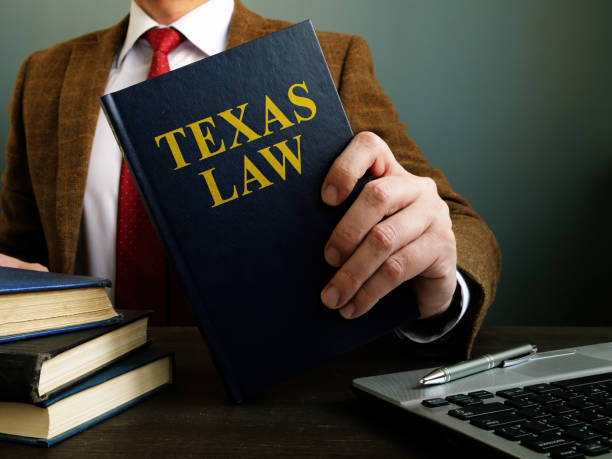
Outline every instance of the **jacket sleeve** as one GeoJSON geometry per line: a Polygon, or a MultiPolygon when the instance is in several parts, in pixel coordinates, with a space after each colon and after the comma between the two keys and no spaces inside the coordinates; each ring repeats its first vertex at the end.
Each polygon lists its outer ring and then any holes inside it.
{"type": "Polygon", "coordinates": [[[26,136],[23,119],[22,102],[29,58],[22,65],[18,73],[13,94],[9,104],[9,115],[11,124],[6,145],[6,162],[5,169],[2,175],[2,187],[0,191],[0,252],[30,262],[35,262],[48,265],[48,253],[37,205],[32,186],[28,161],[26,136]]]}
{"type": "Polygon", "coordinates": [[[462,356],[469,355],[475,337],[495,294],[501,267],[501,256],[495,237],[482,219],[468,203],[468,202],[453,190],[445,177],[440,171],[430,166],[419,148],[406,134],[406,126],[400,122],[396,111],[390,99],[384,92],[374,76],[373,64],[368,46],[363,38],[354,35],[349,44],[344,61],[338,88],[339,93],[354,132],[369,131],[374,132],[386,141],[400,163],[410,172],[419,176],[428,176],[435,180],[440,195],[449,206],[457,245],[458,268],[467,277],[471,295],[470,304],[465,316],[445,341],[435,345],[427,345],[428,351],[439,346],[438,352],[460,352],[462,356]]]}

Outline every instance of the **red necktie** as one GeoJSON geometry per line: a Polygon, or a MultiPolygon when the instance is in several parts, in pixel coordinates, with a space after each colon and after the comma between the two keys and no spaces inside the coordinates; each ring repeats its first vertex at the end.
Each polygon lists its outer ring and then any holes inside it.
{"type": "MultiPolygon", "coordinates": [[[[120,175],[119,198],[117,228],[117,246],[115,304],[117,308],[136,309],[152,309],[154,313],[150,321],[153,326],[168,323],[168,314],[166,310],[168,296],[167,285],[168,274],[163,247],[155,230],[124,161],[123,160],[120,175]]],[[[168,54],[184,40],[184,36],[174,29],[168,28],[154,28],[146,32],[144,36],[153,47],[153,56],[147,79],[169,72],[168,54]]]]}

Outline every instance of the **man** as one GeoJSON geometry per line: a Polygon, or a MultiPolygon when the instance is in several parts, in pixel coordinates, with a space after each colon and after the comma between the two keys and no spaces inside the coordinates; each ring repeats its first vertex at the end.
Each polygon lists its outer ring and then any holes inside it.
{"type": "MultiPolygon", "coordinates": [[[[121,157],[97,104],[101,94],[144,80],[153,51],[142,35],[149,26],[171,25],[187,38],[167,55],[170,69],[196,60],[286,27],[287,22],[265,19],[249,11],[237,0],[134,0],[129,18],[109,29],[96,32],[31,55],[21,67],[11,105],[12,126],[7,145],[7,166],[3,176],[2,209],[0,220],[0,265],[42,270],[46,264],[52,271],[73,272],[78,261],[77,248],[85,253],[86,273],[113,278],[116,267],[114,256],[121,157]]],[[[405,334],[415,341],[428,342],[440,337],[459,322],[452,334],[452,341],[467,350],[493,298],[500,269],[499,252],[492,233],[463,199],[452,190],[442,174],[429,166],[418,148],[406,135],[392,105],[375,80],[368,48],[362,38],[322,32],[318,36],[353,130],[358,133],[333,164],[321,188],[321,199],[333,207],[344,201],[359,178],[368,172],[372,178],[329,237],[324,256],[328,263],[339,269],[321,293],[322,302],[349,320],[365,313],[383,296],[407,280],[412,284],[423,320],[408,327],[405,334]]]]}

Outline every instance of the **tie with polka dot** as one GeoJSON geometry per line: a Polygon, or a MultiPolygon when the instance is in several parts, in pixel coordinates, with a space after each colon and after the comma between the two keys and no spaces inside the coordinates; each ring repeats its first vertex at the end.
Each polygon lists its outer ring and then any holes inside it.
{"type": "MultiPolygon", "coordinates": [[[[119,308],[132,309],[150,309],[154,311],[150,323],[156,325],[166,323],[167,273],[167,265],[162,244],[152,224],[125,162],[123,160],[120,175],[116,257],[115,306],[119,308]]],[[[169,72],[168,54],[184,40],[184,35],[172,28],[154,28],[146,32],[144,36],[153,49],[152,61],[147,79],[169,72]]]]}

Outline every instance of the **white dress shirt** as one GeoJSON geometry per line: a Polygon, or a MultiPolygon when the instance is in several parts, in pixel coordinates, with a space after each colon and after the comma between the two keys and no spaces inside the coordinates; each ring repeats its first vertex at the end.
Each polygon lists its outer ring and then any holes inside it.
{"type": "MultiPolygon", "coordinates": [[[[100,109],[93,141],[85,195],[82,227],[85,268],[89,275],[111,279],[114,286],[116,274],[115,260],[119,183],[122,156],[106,118],[100,109]]],[[[182,33],[187,39],[168,55],[170,69],[175,69],[225,50],[229,26],[234,7],[234,0],[210,0],[169,25],[182,33]]],[[[126,39],[114,61],[108,77],[105,94],[116,91],[146,80],[152,56],[152,47],[142,36],[149,28],[161,27],[132,0],[126,39]]],[[[415,330],[403,329],[399,332],[415,342],[430,342],[449,332],[463,315],[469,301],[469,291],[461,275],[457,273],[462,295],[461,313],[434,336],[421,336],[415,330]]],[[[110,288],[110,298],[114,301],[114,289],[110,288]]]]}

